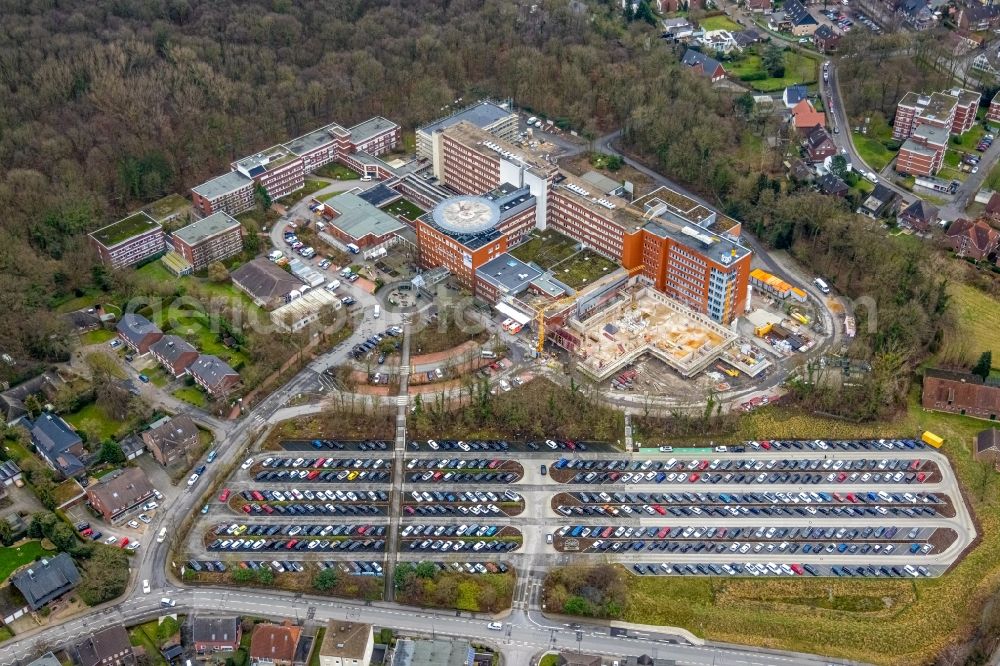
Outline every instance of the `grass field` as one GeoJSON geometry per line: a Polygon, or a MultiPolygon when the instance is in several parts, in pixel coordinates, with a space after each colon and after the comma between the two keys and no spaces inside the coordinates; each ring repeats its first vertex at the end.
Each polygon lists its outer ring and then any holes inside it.
{"type": "Polygon", "coordinates": [[[855,148],[860,157],[874,170],[879,171],[883,168],[895,157],[895,153],[891,151],[882,143],[870,137],[855,134],[853,138],[855,148]]]}
{"type": "Polygon", "coordinates": [[[76,429],[84,431],[100,440],[107,438],[115,438],[129,429],[129,424],[119,422],[111,418],[95,403],[91,403],[74,412],[64,415],[65,420],[76,429]]]}
{"type": "Polygon", "coordinates": [[[360,174],[343,165],[334,163],[330,163],[322,167],[315,172],[317,176],[339,180],[352,180],[360,178],[360,174]]]}
{"type": "Polygon", "coordinates": [[[981,352],[988,350],[992,351],[994,366],[1000,366],[1000,322],[1000,302],[974,287],[962,284],[952,284],[949,289],[952,305],[958,321],[958,331],[946,334],[940,354],[943,358],[952,359],[964,358],[973,364],[981,352]]]}
{"type": "Polygon", "coordinates": [[[406,198],[402,198],[380,209],[393,216],[402,215],[409,219],[414,220],[425,212],[406,198]]]}
{"type": "Polygon", "coordinates": [[[727,16],[722,15],[705,18],[700,20],[699,24],[702,29],[706,31],[720,30],[737,31],[743,29],[727,16]]]}
{"type": "Polygon", "coordinates": [[[176,389],[171,395],[179,399],[201,408],[207,407],[208,402],[206,394],[198,388],[194,386],[187,386],[176,389]]]}
{"type": "Polygon", "coordinates": [[[573,239],[551,230],[541,232],[533,232],[529,240],[511,250],[511,254],[525,263],[533,262],[543,269],[547,270],[575,253],[577,244],[573,239]]]}
{"type": "Polygon", "coordinates": [[[953,463],[982,529],[982,543],[942,578],[900,581],[807,579],[746,580],[742,579],[632,577],[626,621],[682,626],[709,639],[818,653],[879,664],[927,664],[947,643],[964,636],[977,621],[981,604],[1000,587],[1000,476],[971,457],[971,439],[987,423],[965,417],[923,412],[914,393],[909,410],[891,422],[859,425],[764,409],[748,416],[740,433],[743,438],[829,437],[834,438],[897,435],[915,436],[927,428],[947,439],[943,451],[953,463]]]}
{"type": "Polygon", "coordinates": [[[290,206],[296,204],[317,191],[328,185],[328,183],[318,179],[309,178],[305,179],[303,188],[277,200],[280,205],[290,206]]]}
{"type": "Polygon", "coordinates": [[[0,581],[4,581],[18,568],[33,561],[38,557],[50,552],[43,549],[39,541],[30,541],[16,547],[0,547],[0,581]]]}
{"type": "Polygon", "coordinates": [[[144,648],[148,659],[152,666],[166,666],[166,661],[157,647],[156,632],[158,624],[156,620],[136,626],[129,630],[130,643],[134,646],[140,646],[144,648]]]}
{"type": "Polygon", "coordinates": [[[87,332],[80,336],[81,338],[81,344],[85,346],[104,343],[114,338],[116,335],[115,331],[107,329],[98,329],[96,330],[87,332]]]}
{"type": "Polygon", "coordinates": [[[977,145],[986,133],[986,131],[982,125],[976,124],[971,129],[960,136],[953,137],[949,142],[949,147],[958,149],[967,152],[974,152],[977,145]]]}
{"type": "MultiPolygon", "coordinates": [[[[789,86],[799,84],[811,84],[816,82],[818,77],[818,60],[796,51],[784,51],[785,70],[784,76],[779,78],[770,77],[758,80],[746,81],[750,86],[761,92],[775,92],[780,91],[789,86]]],[[[730,62],[723,63],[726,70],[736,78],[757,75],[764,72],[761,56],[752,53],[737,58],[730,62]]]]}

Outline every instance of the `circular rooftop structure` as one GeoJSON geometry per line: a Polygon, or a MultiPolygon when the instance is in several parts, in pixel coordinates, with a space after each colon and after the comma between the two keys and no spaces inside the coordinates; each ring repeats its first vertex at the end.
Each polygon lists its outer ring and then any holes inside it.
{"type": "Polygon", "coordinates": [[[433,211],[433,218],[436,224],[444,230],[456,234],[474,234],[486,231],[496,226],[500,218],[500,209],[493,201],[480,196],[455,196],[447,199],[438,204],[433,211]]]}

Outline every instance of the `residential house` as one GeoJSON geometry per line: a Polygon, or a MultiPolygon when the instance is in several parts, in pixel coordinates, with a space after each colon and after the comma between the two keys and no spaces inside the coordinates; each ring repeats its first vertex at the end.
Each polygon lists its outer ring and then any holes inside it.
{"type": "Polygon", "coordinates": [[[165,245],[163,228],[145,213],[140,211],[89,234],[90,242],[104,264],[113,269],[134,265],[163,252],[165,245]]]}
{"type": "Polygon", "coordinates": [[[229,653],[234,652],[239,648],[242,632],[241,621],[239,617],[193,617],[190,621],[192,641],[196,653],[199,658],[210,658],[213,654],[221,652],[229,653]]]}
{"type": "Polygon", "coordinates": [[[24,423],[39,454],[51,468],[67,479],[84,471],[85,467],[81,459],[84,454],[83,442],[77,433],[59,416],[45,412],[32,422],[25,417],[24,423]]]}
{"type": "Polygon", "coordinates": [[[1000,242],[1000,234],[983,219],[972,221],[963,218],[959,218],[950,224],[945,233],[946,240],[959,257],[968,257],[977,261],[983,260],[996,251],[1000,242]]]}
{"type": "Polygon", "coordinates": [[[213,355],[207,355],[203,354],[188,368],[188,372],[197,384],[203,388],[214,398],[224,397],[240,382],[240,375],[225,362],[213,355]]]}
{"type": "Polygon", "coordinates": [[[808,98],[808,90],[806,86],[802,85],[794,85],[785,88],[782,95],[782,99],[784,104],[787,109],[792,109],[797,106],[800,102],[808,98]]]}
{"type": "Polygon", "coordinates": [[[319,648],[319,666],[368,666],[372,656],[374,647],[372,626],[368,624],[334,620],[329,619],[322,644],[319,648]]]}
{"type": "Polygon", "coordinates": [[[843,180],[834,174],[828,172],[821,177],[817,184],[821,193],[826,195],[833,196],[844,197],[848,193],[849,188],[843,180]]]}
{"type": "Polygon", "coordinates": [[[117,326],[118,337],[131,349],[139,355],[145,355],[149,350],[151,345],[163,337],[162,331],[142,315],[130,312],[123,315],[117,326]]]}
{"type": "Polygon", "coordinates": [[[27,666],[61,666],[61,663],[50,650],[40,657],[28,663],[27,666]]]}
{"type": "Polygon", "coordinates": [[[831,157],[837,154],[838,150],[832,138],[824,127],[818,125],[807,131],[803,145],[807,153],[809,162],[814,163],[823,162],[826,158],[831,157]]]}
{"type": "Polygon", "coordinates": [[[193,420],[187,415],[181,414],[162,421],[142,433],[142,439],[153,458],[163,466],[167,466],[179,462],[192,462],[199,451],[199,431],[193,420]]]}
{"type": "Polygon", "coordinates": [[[955,9],[954,19],[956,24],[963,29],[972,32],[982,32],[992,30],[997,27],[1000,17],[1000,12],[996,7],[967,1],[958,3],[955,9]]]}
{"type": "Polygon", "coordinates": [[[685,18],[681,17],[664,19],[662,22],[664,29],[664,37],[675,40],[685,39],[690,37],[694,34],[695,26],[685,18]]]}
{"type": "Polygon", "coordinates": [[[811,101],[807,99],[803,99],[799,103],[795,105],[791,112],[793,126],[798,130],[807,130],[817,126],[825,126],[825,113],[816,111],[811,101]]]}
{"type": "Polygon", "coordinates": [[[903,227],[907,227],[920,232],[926,232],[937,221],[938,211],[937,207],[921,199],[917,198],[914,202],[902,209],[897,218],[898,224],[903,227]]]}
{"type": "Polygon", "coordinates": [[[896,6],[895,14],[902,19],[905,24],[916,31],[922,31],[932,28],[937,22],[937,18],[934,6],[927,0],[900,0],[896,6]]]}
{"type": "Polygon", "coordinates": [[[63,551],[54,557],[42,559],[23,568],[10,577],[11,583],[23,596],[32,611],[37,611],[47,604],[73,589],[81,582],[81,577],[71,556],[63,551]]]}
{"type": "Polygon", "coordinates": [[[202,270],[215,261],[222,261],[240,253],[243,248],[243,232],[241,224],[226,212],[218,211],[174,232],[170,238],[175,252],[187,262],[196,271],[202,270]]]}
{"type": "Polygon", "coordinates": [[[732,35],[738,49],[743,50],[756,43],[760,42],[760,35],[756,30],[749,29],[733,32],[732,35]]]}
{"type": "Polygon", "coordinates": [[[1000,91],[993,98],[990,103],[987,114],[986,119],[987,122],[994,123],[1000,126],[1000,91]]]}
{"type": "Polygon", "coordinates": [[[720,62],[694,49],[687,49],[684,54],[681,62],[701,76],[709,79],[713,83],[725,79],[728,74],[720,62]]]}
{"type": "Polygon", "coordinates": [[[91,633],[72,646],[70,650],[75,666],[135,666],[136,661],[127,630],[121,625],[114,625],[105,629],[91,633]]]}
{"type": "Polygon", "coordinates": [[[802,160],[797,158],[786,164],[789,171],[789,175],[792,180],[804,183],[813,181],[816,174],[812,168],[802,160]]]}
{"type": "Polygon", "coordinates": [[[977,461],[992,463],[995,467],[1000,464],[1000,430],[994,427],[983,431],[978,434],[975,441],[975,447],[974,456],[977,461]]]}
{"type": "Polygon", "coordinates": [[[735,50],[739,50],[737,43],[730,31],[722,29],[716,30],[706,31],[698,40],[701,45],[707,52],[728,54],[735,50]]]}
{"type": "Polygon", "coordinates": [[[100,478],[98,483],[89,486],[86,490],[89,504],[109,522],[114,522],[123,517],[126,512],[153,497],[155,490],[143,470],[137,467],[127,467],[100,478]]]}
{"type": "Polygon", "coordinates": [[[183,376],[190,365],[195,362],[200,354],[197,349],[185,340],[175,335],[165,335],[160,339],[151,345],[150,350],[153,356],[161,366],[176,378],[183,376]]]}
{"type": "Polygon", "coordinates": [[[1000,385],[992,381],[985,381],[978,375],[969,373],[935,369],[926,369],[924,376],[922,394],[922,405],[924,409],[942,411],[995,421],[1000,415],[1000,385]]]}
{"type": "Polygon", "coordinates": [[[928,95],[909,91],[898,101],[893,123],[893,138],[900,141],[910,137],[919,125],[929,125],[947,130],[952,134],[960,135],[969,130],[975,123],[981,95],[980,93],[959,88],[955,88],[942,92],[935,92],[928,95]]]}
{"type": "Polygon", "coordinates": [[[134,434],[129,434],[118,442],[127,461],[133,460],[144,454],[146,450],[145,444],[141,438],[134,434]]]}
{"type": "Polygon", "coordinates": [[[1000,216],[1000,192],[994,192],[987,203],[984,213],[988,216],[1000,216]]]}
{"type": "Polygon", "coordinates": [[[287,621],[283,624],[279,625],[267,623],[257,624],[252,632],[249,653],[249,661],[251,666],[293,666],[299,641],[303,630],[287,621]]]}
{"type": "Polygon", "coordinates": [[[248,295],[259,308],[272,309],[281,305],[287,301],[290,294],[302,288],[302,282],[274,263],[264,258],[256,258],[233,271],[230,275],[233,285],[248,295]]]}
{"type": "Polygon", "coordinates": [[[828,25],[824,24],[818,27],[812,36],[814,44],[819,51],[823,53],[831,53],[836,51],[842,36],[828,25]]]}
{"type": "Polygon", "coordinates": [[[799,0],[786,0],[781,7],[787,19],[791,24],[791,33],[798,37],[811,36],[819,26],[819,23],[806,6],[799,0]]]}
{"type": "Polygon", "coordinates": [[[768,26],[770,30],[777,32],[786,32],[791,31],[793,27],[793,23],[790,17],[783,11],[777,11],[770,14],[768,18],[768,26]]]}
{"type": "Polygon", "coordinates": [[[603,666],[603,659],[599,656],[586,654],[573,651],[563,651],[558,654],[556,661],[556,666],[603,666]]]}
{"type": "Polygon", "coordinates": [[[38,396],[43,404],[54,396],[64,382],[58,375],[52,372],[45,372],[14,386],[0,393],[0,415],[8,425],[15,425],[23,418],[28,417],[28,411],[24,402],[32,395],[38,396]]]}
{"type": "Polygon", "coordinates": [[[746,0],[746,10],[752,13],[757,13],[770,14],[773,10],[773,0],[746,0]]]}
{"type": "Polygon", "coordinates": [[[72,329],[75,334],[80,335],[96,330],[101,327],[102,322],[100,317],[95,308],[84,308],[61,315],[63,319],[72,329]]]}
{"type": "Polygon", "coordinates": [[[892,215],[897,208],[899,198],[897,194],[883,184],[879,183],[875,187],[873,191],[868,195],[862,203],[857,212],[867,216],[873,219],[880,219],[892,215]]]}

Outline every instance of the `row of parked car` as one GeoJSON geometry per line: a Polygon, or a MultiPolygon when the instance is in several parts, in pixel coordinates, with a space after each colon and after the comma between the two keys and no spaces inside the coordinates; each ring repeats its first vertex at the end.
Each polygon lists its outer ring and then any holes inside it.
{"type": "MultiPolygon", "coordinates": [[[[254,480],[259,482],[272,481],[307,481],[333,483],[338,482],[362,482],[379,483],[390,480],[391,473],[388,469],[380,470],[371,465],[367,465],[373,469],[343,469],[339,471],[297,470],[261,471],[254,476],[254,480]]],[[[370,459],[368,463],[374,463],[370,459]]]]}
{"type": "Polygon", "coordinates": [[[411,551],[455,552],[463,550],[470,550],[474,552],[495,553],[509,552],[518,548],[520,544],[514,541],[488,541],[482,540],[478,541],[453,539],[415,539],[407,542],[407,549],[411,551]]]}
{"type": "Polygon", "coordinates": [[[386,532],[386,525],[355,525],[289,524],[244,524],[234,523],[230,525],[217,525],[214,529],[214,533],[218,535],[241,536],[245,534],[249,536],[273,536],[277,535],[298,536],[342,537],[353,536],[384,536],[386,532]]]}
{"type": "Polygon", "coordinates": [[[412,483],[423,482],[483,483],[511,483],[516,481],[520,478],[520,474],[513,472],[484,472],[448,471],[439,470],[435,471],[430,470],[425,472],[414,472],[407,474],[407,480],[412,483]]]}
{"type": "Polygon", "coordinates": [[[385,539],[344,539],[340,541],[296,539],[245,539],[239,538],[234,540],[226,539],[217,539],[208,546],[208,551],[286,551],[320,550],[346,552],[366,551],[379,552],[383,551],[385,547],[385,539]]]}
{"type": "Polygon", "coordinates": [[[669,472],[660,471],[638,472],[595,472],[579,471],[565,482],[572,484],[603,484],[676,483],[747,484],[794,484],[798,485],[828,483],[924,483],[929,478],[925,472],[891,472],[861,473],[833,472],[828,473],[768,472],[669,472]]]}
{"type": "Polygon", "coordinates": [[[241,492],[241,496],[247,500],[279,502],[293,502],[305,500],[311,501],[315,500],[326,501],[351,502],[387,502],[389,498],[388,492],[381,490],[360,490],[356,491],[328,490],[310,490],[300,491],[293,489],[284,491],[264,489],[260,490],[246,490],[241,492]]]}
{"type": "Polygon", "coordinates": [[[762,505],[781,504],[854,504],[859,503],[940,504],[944,502],[936,495],[931,493],[846,492],[777,492],[714,493],[690,492],[665,493],[623,492],[574,492],[569,495],[585,504],[634,504],[639,503],[689,505],[732,504],[762,505]]]}
{"type": "Polygon", "coordinates": [[[267,503],[260,503],[254,502],[243,505],[242,510],[246,513],[252,515],[286,515],[291,517],[309,515],[371,516],[377,516],[384,515],[387,511],[386,505],[362,504],[334,504],[330,503],[322,504],[305,503],[282,505],[271,505],[267,503]]]}
{"type": "Polygon", "coordinates": [[[660,505],[615,505],[558,505],[555,510],[565,516],[581,516],[638,517],[646,514],[655,516],[669,514],[679,517],[684,516],[708,516],[717,515],[722,517],[757,516],[774,517],[787,516],[860,517],[869,516],[873,517],[882,516],[908,517],[913,518],[938,516],[938,511],[929,506],[902,507],[896,506],[794,506],[790,505],[756,506],[733,505],[700,507],[696,506],[673,506],[665,508],[660,505]]]}
{"type": "MultiPolygon", "coordinates": [[[[353,348],[350,354],[355,360],[360,360],[380,345],[381,341],[388,337],[399,337],[402,333],[402,329],[398,326],[391,326],[383,332],[375,334],[353,348]]],[[[381,354],[378,363],[381,364],[385,362],[385,355],[381,354]]],[[[400,347],[400,343],[396,342],[395,346],[396,350],[400,347]]]]}
{"type": "Polygon", "coordinates": [[[290,457],[270,457],[261,462],[263,468],[290,468],[298,471],[312,469],[377,469],[390,466],[385,460],[366,458],[361,459],[324,457],[310,458],[300,457],[294,459],[290,457]]]}
{"type": "Polygon", "coordinates": [[[325,449],[340,450],[381,451],[387,451],[392,443],[382,440],[346,440],[324,439],[315,439],[311,440],[286,440],[281,443],[284,449],[290,451],[306,450],[310,447],[317,450],[325,449]]]}
{"type": "MultiPolygon", "coordinates": [[[[690,541],[646,540],[597,540],[589,545],[588,550],[592,552],[653,552],[658,551],[682,554],[692,553],[741,555],[756,554],[792,554],[796,553],[818,555],[844,554],[877,555],[905,554],[907,550],[894,544],[874,543],[855,543],[817,542],[811,543],[789,542],[690,541]]],[[[907,551],[912,555],[929,553],[932,548],[931,544],[910,543],[907,551]]]]}
{"type": "Polygon", "coordinates": [[[691,575],[720,576],[724,574],[730,576],[800,576],[808,573],[812,576],[833,575],[840,577],[904,578],[909,577],[931,577],[931,571],[923,566],[859,566],[855,567],[839,566],[830,567],[830,574],[824,574],[825,567],[805,563],[779,564],[771,562],[763,563],[741,563],[734,562],[727,564],[705,563],[688,563],[634,564],[632,570],[639,575],[691,575]]]}
{"type": "Polygon", "coordinates": [[[928,462],[923,458],[873,459],[835,459],[831,458],[799,459],[709,459],[678,460],[674,458],[665,461],[655,460],[590,460],[561,458],[551,466],[555,469],[571,469],[591,471],[614,471],[646,473],[650,471],[703,472],[727,471],[768,472],[776,471],[829,472],[874,472],[879,473],[903,471],[921,471],[928,462]]]}

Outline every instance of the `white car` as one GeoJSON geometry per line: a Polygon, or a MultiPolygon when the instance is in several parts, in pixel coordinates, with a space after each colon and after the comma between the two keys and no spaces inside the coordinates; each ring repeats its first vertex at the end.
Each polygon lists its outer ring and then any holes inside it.
{"type": "Polygon", "coordinates": [[[130,520],[129,522],[128,520],[127,526],[133,529],[138,529],[139,527],[139,523],[134,520],[130,520]]]}
{"type": "Polygon", "coordinates": [[[499,622],[490,622],[487,626],[489,630],[494,630],[498,631],[502,630],[503,626],[503,624],[499,622]]]}
{"type": "Polygon", "coordinates": [[[247,469],[252,465],[254,461],[252,457],[250,458],[249,458],[241,465],[241,469],[245,470],[247,469]]]}
{"type": "Polygon", "coordinates": [[[112,545],[116,543],[117,542],[117,538],[114,534],[106,538],[104,542],[108,545],[112,545]]]}
{"type": "Polygon", "coordinates": [[[144,513],[138,516],[139,520],[144,523],[149,525],[152,521],[152,520],[149,516],[144,513]]]}
{"type": "Polygon", "coordinates": [[[429,447],[433,450],[438,450],[439,446],[437,442],[433,440],[427,440],[427,443],[429,447]]]}
{"type": "Polygon", "coordinates": [[[143,594],[149,594],[151,590],[149,581],[148,579],[144,579],[142,584],[142,588],[143,594]]]}
{"type": "Polygon", "coordinates": [[[157,508],[159,504],[155,501],[150,501],[143,505],[142,509],[145,511],[150,511],[157,508]]]}
{"type": "Polygon", "coordinates": [[[197,473],[193,473],[189,478],[186,484],[190,487],[194,485],[198,480],[201,476],[197,473]]]}

